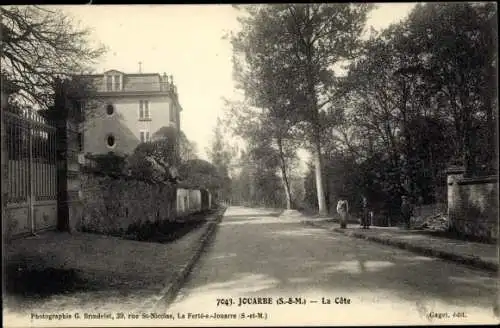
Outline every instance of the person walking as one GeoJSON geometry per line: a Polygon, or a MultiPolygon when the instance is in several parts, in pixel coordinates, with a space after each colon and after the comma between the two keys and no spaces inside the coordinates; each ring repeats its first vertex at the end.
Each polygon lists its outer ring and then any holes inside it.
{"type": "Polygon", "coordinates": [[[340,216],[340,224],[342,229],[345,229],[347,226],[348,211],[349,209],[347,200],[343,199],[340,199],[337,204],[337,212],[340,216]]]}
{"type": "Polygon", "coordinates": [[[363,229],[369,229],[370,225],[371,217],[370,213],[371,214],[368,207],[368,201],[365,195],[362,198],[362,215],[361,224],[363,229]]]}
{"type": "Polygon", "coordinates": [[[412,207],[407,196],[402,196],[401,210],[403,221],[407,230],[411,228],[410,219],[411,221],[412,211],[413,213],[412,207]]]}

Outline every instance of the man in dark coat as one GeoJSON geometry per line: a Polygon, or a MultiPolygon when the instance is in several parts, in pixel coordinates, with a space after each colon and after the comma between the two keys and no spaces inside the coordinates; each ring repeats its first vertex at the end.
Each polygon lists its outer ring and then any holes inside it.
{"type": "Polygon", "coordinates": [[[410,229],[410,222],[413,211],[412,207],[407,196],[402,196],[401,211],[404,224],[407,229],[410,229]]]}
{"type": "Polygon", "coordinates": [[[370,211],[369,211],[367,198],[364,195],[362,198],[362,214],[361,225],[363,229],[369,229],[371,219],[370,215],[370,211]]]}

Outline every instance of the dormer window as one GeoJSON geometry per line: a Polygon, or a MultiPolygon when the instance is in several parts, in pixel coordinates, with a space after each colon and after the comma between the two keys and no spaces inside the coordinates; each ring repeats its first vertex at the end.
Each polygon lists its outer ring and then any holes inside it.
{"type": "Polygon", "coordinates": [[[121,86],[121,75],[114,75],[114,90],[117,91],[121,90],[122,89],[121,86]]]}
{"type": "Polygon", "coordinates": [[[106,90],[108,91],[112,91],[113,84],[112,77],[111,75],[107,76],[106,77],[106,90]]]}
{"type": "Polygon", "coordinates": [[[106,74],[105,77],[106,91],[121,91],[123,88],[123,75],[119,74],[106,74]]]}

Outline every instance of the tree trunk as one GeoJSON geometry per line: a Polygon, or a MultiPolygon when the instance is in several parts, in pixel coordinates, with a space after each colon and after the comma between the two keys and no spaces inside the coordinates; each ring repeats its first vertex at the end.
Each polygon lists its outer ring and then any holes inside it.
{"type": "Polygon", "coordinates": [[[315,167],[316,189],[317,189],[318,205],[319,213],[322,217],[328,215],[328,210],[326,207],[325,195],[324,191],[323,178],[322,170],[321,151],[321,145],[319,139],[320,138],[316,138],[315,143],[314,161],[315,167]]]}
{"type": "Polygon", "coordinates": [[[315,173],[319,215],[324,216],[328,215],[328,210],[326,204],[325,194],[323,180],[322,164],[320,127],[319,120],[319,115],[317,107],[316,95],[314,91],[314,85],[310,89],[311,96],[313,100],[312,105],[313,128],[314,130],[312,134],[313,136],[313,141],[315,173]]]}
{"type": "Polygon", "coordinates": [[[277,141],[279,149],[280,162],[280,166],[282,173],[282,180],[286,197],[286,209],[289,209],[288,210],[292,209],[292,199],[290,187],[286,170],[287,167],[281,138],[277,138],[277,141]]]}
{"type": "Polygon", "coordinates": [[[476,173],[474,153],[474,126],[472,123],[472,117],[469,107],[464,106],[463,111],[464,109],[463,122],[464,127],[463,134],[463,144],[464,150],[463,159],[463,163],[465,170],[464,177],[471,177],[476,173]]]}
{"type": "Polygon", "coordinates": [[[494,118],[495,116],[495,106],[494,99],[495,97],[492,93],[497,89],[493,87],[496,85],[495,73],[496,69],[489,69],[487,81],[489,82],[486,89],[485,100],[485,110],[487,115],[488,137],[488,145],[487,149],[490,149],[489,156],[487,159],[490,163],[487,163],[489,167],[488,174],[495,174],[498,167],[497,162],[498,150],[496,142],[497,141],[496,130],[496,126],[494,118]]]}
{"type": "MultiPolygon", "coordinates": [[[[326,205],[322,171],[321,136],[321,128],[319,118],[319,111],[316,91],[317,81],[316,69],[313,59],[315,50],[313,45],[311,31],[313,30],[306,28],[304,32],[306,34],[302,40],[305,47],[306,62],[305,69],[307,88],[307,95],[309,98],[309,104],[311,113],[312,133],[312,144],[314,151],[314,155],[315,173],[319,216],[325,216],[329,214],[326,205]]],[[[306,5],[306,17],[310,18],[309,5],[306,5]]]]}

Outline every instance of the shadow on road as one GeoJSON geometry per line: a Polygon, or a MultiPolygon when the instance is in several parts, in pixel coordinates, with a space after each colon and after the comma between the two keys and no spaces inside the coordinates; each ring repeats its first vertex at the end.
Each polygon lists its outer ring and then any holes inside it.
{"type": "Polygon", "coordinates": [[[279,217],[281,213],[279,212],[275,212],[271,213],[259,213],[248,215],[228,215],[224,217],[224,220],[239,219],[259,218],[274,218],[279,217]]]}
{"type": "Polygon", "coordinates": [[[244,220],[242,225],[229,222],[235,216],[229,215],[220,226],[216,237],[206,251],[206,255],[199,264],[199,269],[186,286],[186,293],[195,297],[206,294],[215,295],[243,295],[255,296],[284,294],[301,296],[308,291],[323,295],[365,295],[360,297],[387,298],[409,302],[422,308],[425,299],[431,303],[437,300],[453,306],[476,306],[492,309],[496,301],[497,282],[495,274],[478,271],[440,260],[421,256],[391,247],[357,239],[315,228],[308,228],[296,223],[287,224],[286,220],[276,221],[271,217],[259,216],[258,220],[244,220]],[[251,221],[252,229],[247,228],[251,221]]]}

